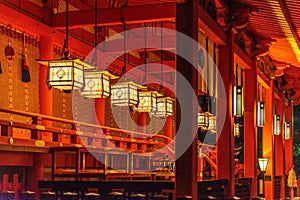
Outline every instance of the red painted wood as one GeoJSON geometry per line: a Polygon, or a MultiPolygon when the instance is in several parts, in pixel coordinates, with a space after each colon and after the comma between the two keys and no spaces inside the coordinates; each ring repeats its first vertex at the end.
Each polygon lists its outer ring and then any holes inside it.
{"type": "Polygon", "coordinates": [[[245,70],[244,95],[247,98],[244,98],[244,109],[245,107],[244,114],[244,178],[252,178],[251,191],[251,197],[257,197],[257,168],[258,164],[257,151],[257,130],[256,121],[257,117],[256,113],[257,109],[256,110],[257,100],[257,83],[256,66],[251,70],[245,70]]]}
{"type": "MultiPolygon", "coordinates": [[[[160,4],[152,4],[140,6],[136,6],[123,8],[99,9],[98,12],[98,26],[117,25],[121,25],[122,23],[121,18],[124,17],[126,24],[135,23],[151,22],[164,21],[174,21],[175,17],[175,3],[162,3],[160,4]]],[[[69,11],[69,28],[75,28],[85,26],[94,26],[94,12],[91,10],[80,10],[78,11],[69,11]]],[[[65,23],[66,13],[64,12],[54,14],[53,19],[53,28],[60,28],[65,29],[65,23]]]]}
{"type": "Polygon", "coordinates": [[[225,189],[225,193],[227,198],[232,198],[234,195],[234,157],[234,144],[233,129],[234,123],[232,103],[233,95],[233,83],[234,77],[233,68],[234,64],[233,49],[233,35],[228,33],[228,42],[226,46],[220,46],[219,51],[219,63],[218,68],[221,74],[223,81],[225,91],[218,90],[217,109],[217,119],[219,114],[225,111],[225,119],[223,127],[220,123],[221,120],[217,120],[217,158],[217,179],[226,179],[229,181],[225,189]],[[226,111],[224,110],[224,105],[226,105],[227,109],[226,111]]]}
{"type": "Polygon", "coordinates": [[[269,103],[265,103],[266,118],[265,125],[263,129],[263,157],[267,158],[269,159],[267,169],[265,175],[266,176],[271,176],[271,181],[265,181],[265,195],[266,199],[274,199],[275,173],[275,166],[274,161],[275,163],[274,150],[274,140],[273,127],[274,97],[274,83],[272,80],[271,83],[270,88],[266,89],[266,97],[265,101],[269,103]]]}
{"type": "MultiPolygon", "coordinates": [[[[193,199],[198,199],[197,166],[197,144],[198,138],[194,137],[197,132],[197,127],[195,127],[196,121],[196,115],[197,110],[193,107],[196,103],[193,98],[192,94],[187,93],[182,87],[181,83],[178,81],[176,84],[176,94],[186,94],[185,101],[176,104],[176,110],[177,110],[175,122],[176,122],[175,129],[176,131],[183,117],[188,117],[189,121],[184,124],[185,129],[184,138],[178,134],[176,137],[176,154],[179,158],[176,159],[175,182],[175,189],[176,199],[186,195],[191,197],[193,199]],[[182,151],[181,141],[186,141],[187,139],[190,143],[189,148],[180,156],[178,152],[182,151]],[[181,116],[179,109],[189,113],[191,115],[185,116],[181,116]]],[[[199,2],[196,0],[186,2],[185,4],[177,4],[176,11],[176,30],[190,37],[195,41],[198,41],[198,10],[199,2]]],[[[198,78],[197,73],[193,66],[196,62],[197,48],[192,43],[183,45],[190,45],[190,50],[183,47],[182,41],[178,40],[176,42],[176,53],[185,51],[189,56],[193,63],[190,63],[178,55],[176,57],[176,70],[184,76],[191,86],[195,95],[199,92],[197,86],[198,82],[198,78]]]]}

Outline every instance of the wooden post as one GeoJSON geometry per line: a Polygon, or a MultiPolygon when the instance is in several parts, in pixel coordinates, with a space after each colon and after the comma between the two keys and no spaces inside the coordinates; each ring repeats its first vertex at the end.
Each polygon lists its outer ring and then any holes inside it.
{"type": "MultiPolygon", "coordinates": [[[[180,126],[180,122],[182,122],[182,115],[181,111],[187,112],[191,115],[183,117],[188,117],[189,121],[184,124],[185,130],[184,139],[178,135],[176,137],[176,168],[175,172],[176,176],[175,187],[176,199],[185,196],[189,196],[193,199],[198,199],[197,164],[197,137],[193,137],[197,132],[197,127],[193,127],[196,123],[196,114],[197,110],[192,106],[196,104],[193,99],[193,95],[198,93],[197,83],[198,81],[197,71],[192,65],[197,66],[197,56],[198,47],[190,43],[183,43],[177,36],[176,45],[176,66],[177,74],[181,74],[189,83],[193,90],[194,94],[188,94],[182,86],[182,84],[177,78],[176,85],[176,94],[185,94],[185,100],[182,102],[176,103],[176,124],[175,131],[180,126]],[[181,155],[177,154],[183,150],[181,144],[183,140],[191,142],[189,148],[181,155]],[[184,54],[187,58],[185,59],[190,59],[194,63],[190,63],[178,54],[184,54]]],[[[177,3],[176,6],[176,30],[192,38],[197,44],[198,38],[198,8],[199,4],[197,0],[192,0],[181,4],[177,3]]]]}
{"type": "Polygon", "coordinates": [[[217,101],[217,110],[216,108],[217,118],[224,110],[224,104],[227,108],[225,115],[225,119],[224,124],[219,124],[223,119],[217,120],[217,153],[217,179],[226,179],[229,181],[225,188],[225,192],[226,198],[230,199],[234,197],[235,188],[234,165],[234,138],[233,133],[234,121],[232,103],[233,105],[233,87],[234,73],[233,69],[234,65],[233,42],[233,34],[229,33],[227,36],[227,46],[220,46],[219,51],[219,63],[218,68],[223,80],[225,91],[218,90],[217,101]]]}
{"type": "Polygon", "coordinates": [[[244,90],[246,98],[244,103],[245,107],[244,114],[244,178],[252,178],[251,191],[251,197],[257,197],[257,174],[258,170],[257,143],[257,114],[254,112],[257,112],[257,83],[256,64],[253,69],[245,71],[245,83],[244,90]]]}
{"type": "MultiPolygon", "coordinates": [[[[52,116],[53,108],[53,90],[48,88],[47,82],[48,72],[48,66],[47,66],[40,64],[39,85],[39,93],[40,109],[40,113],[44,115],[52,116]]],[[[53,59],[53,37],[41,36],[40,39],[40,60],[49,60],[53,59]]],[[[48,141],[52,141],[53,137],[51,133],[43,133],[43,139],[48,141]]],[[[48,126],[52,127],[52,121],[49,121],[43,120],[41,125],[48,126]]]]}
{"type": "Polygon", "coordinates": [[[268,158],[268,163],[265,175],[266,179],[264,182],[265,194],[266,199],[274,199],[275,179],[274,148],[274,142],[273,125],[274,97],[274,83],[272,80],[271,83],[270,88],[266,88],[266,100],[265,109],[266,114],[265,117],[265,125],[263,129],[263,137],[262,141],[263,147],[263,156],[264,158],[268,158]]]}

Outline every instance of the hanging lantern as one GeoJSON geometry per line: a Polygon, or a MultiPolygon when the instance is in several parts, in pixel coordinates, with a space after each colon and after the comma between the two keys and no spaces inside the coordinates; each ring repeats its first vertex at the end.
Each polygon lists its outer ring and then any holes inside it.
{"type": "Polygon", "coordinates": [[[138,103],[139,98],[138,89],[141,86],[131,81],[129,82],[121,82],[116,84],[111,87],[111,102],[113,105],[120,106],[136,106],[138,103]]]}
{"type": "Polygon", "coordinates": [[[85,68],[89,69],[94,67],[78,59],[61,59],[59,60],[37,60],[37,62],[41,64],[48,65],[48,83],[49,87],[53,87],[59,89],[67,91],[73,90],[80,89],[83,87],[84,83],[83,77],[85,68]]]}
{"type": "Polygon", "coordinates": [[[207,112],[198,112],[198,128],[201,128],[203,130],[207,130],[209,126],[209,117],[207,112]]]}
{"type": "Polygon", "coordinates": [[[68,11],[69,9],[68,0],[66,2],[66,36],[64,45],[63,49],[64,57],[58,60],[37,60],[37,62],[44,65],[48,65],[48,78],[47,82],[49,87],[52,87],[66,91],[70,91],[74,89],[74,90],[83,88],[84,82],[83,78],[84,74],[84,69],[90,69],[95,67],[83,62],[77,58],[73,59],[69,57],[68,35],[69,29],[68,24],[68,11]]]}
{"type": "Polygon", "coordinates": [[[273,131],[274,135],[280,135],[281,130],[280,123],[280,115],[276,114],[273,116],[273,131]]]}
{"type": "Polygon", "coordinates": [[[155,113],[157,109],[157,100],[158,96],[161,96],[155,91],[140,90],[139,93],[139,100],[138,107],[135,109],[139,112],[148,112],[155,113]]]}
{"type": "Polygon", "coordinates": [[[259,127],[263,127],[265,124],[265,109],[264,102],[258,102],[257,107],[257,126],[259,127]]]}
{"type": "Polygon", "coordinates": [[[211,114],[209,116],[208,114],[208,119],[209,123],[208,130],[215,131],[216,131],[216,116],[211,114]]]}
{"type": "Polygon", "coordinates": [[[260,158],[258,159],[259,165],[261,172],[265,172],[267,168],[268,160],[268,158],[260,158]]]}
{"type": "Polygon", "coordinates": [[[84,80],[85,82],[84,87],[81,93],[84,97],[91,98],[102,98],[109,97],[111,93],[110,80],[111,79],[113,79],[118,78],[107,71],[100,72],[96,71],[85,71],[84,76],[84,80]]]}
{"type": "Polygon", "coordinates": [[[289,122],[285,122],[284,125],[284,132],[285,130],[284,135],[285,133],[284,138],[285,140],[289,140],[290,138],[291,133],[290,124],[289,122]]]}
{"type": "Polygon", "coordinates": [[[155,113],[153,114],[156,116],[163,117],[172,116],[173,114],[173,99],[172,99],[169,97],[161,97],[157,98],[157,109],[155,113]]]}
{"type": "Polygon", "coordinates": [[[240,135],[240,124],[234,124],[234,137],[239,137],[240,135]]]}
{"type": "Polygon", "coordinates": [[[244,109],[243,100],[243,87],[241,86],[234,86],[234,102],[233,100],[234,108],[234,116],[239,117],[243,116],[244,109]]]}

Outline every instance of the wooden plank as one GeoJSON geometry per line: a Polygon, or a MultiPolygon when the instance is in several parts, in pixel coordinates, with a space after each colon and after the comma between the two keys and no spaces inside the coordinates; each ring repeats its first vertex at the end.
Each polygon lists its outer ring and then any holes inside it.
{"type": "MultiPolygon", "coordinates": [[[[135,6],[120,8],[98,9],[98,26],[121,25],[122,23],[122,16],[127,24],[136,23],[152,22],[163,21],[174,21],[175,17],[176,3],[174,2],[168,2],[170,3],[149,4],[147,5],[135,6]]],[[[90,10],[80,10],[76,11],[69,11],[69,28],[76,28],[84,26],[94,26],[94,11],[90,10]]],[[[53,28],[58,29],[65,29],[66,25],[65,19],[66,17],[66,12],[62,12],[54,15],[53,18],[53,28]]]]}

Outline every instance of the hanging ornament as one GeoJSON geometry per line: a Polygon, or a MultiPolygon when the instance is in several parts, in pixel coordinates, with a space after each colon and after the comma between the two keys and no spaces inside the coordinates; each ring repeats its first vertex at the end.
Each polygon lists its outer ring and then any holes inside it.
{"type": "Polygon", "coordinates": [[[29,67],[27,60],[27,47],[25,45],[25,35],[23,32],[23,48],[22,63],[22,82],[30,82],[31,80],[30,74],[29,67]]]}
{"type": "Polygon", "coordinates": [[[9,37],[8,42],[8,44],[5,48],[5,55],[8,60],[12,61],[14,58],[15,54],[14,50],[11,45],[11,40],[9,37]]]}

